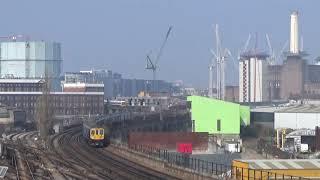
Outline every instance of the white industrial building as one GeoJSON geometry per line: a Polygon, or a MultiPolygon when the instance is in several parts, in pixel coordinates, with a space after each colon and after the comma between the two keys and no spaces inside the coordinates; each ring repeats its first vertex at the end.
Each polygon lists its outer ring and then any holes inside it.
{"type": "Polygon", "coordinates": [[[282,109],[274,112],[274,128],[277,129],[283,128],[298,129],[315,129],[316,126],[320,126],[320,106],[318,105],[295,105],[297,106],[293,106],[282,109]]]}
{"type": "Polygon", "coordinates": [[[300,104],[288,103],[281,106],[257,107],[251,109],[251,121],[255,124],[259,124],[265,127],[277,129],[291,129],[295,130],[302,129],[315,129],[316,126],[320,126],[320,105],[316,104],[300,104]]]}
{"type": "Polygon", "coordinates": [[[268,87],[269,89],[268,82],[268,63],[267,59],[269,56],[264,53],[258,53],[254,51],[249,51],[242,54],[239,61],[239,102],[263,102],[268,100],[268,87]]]}

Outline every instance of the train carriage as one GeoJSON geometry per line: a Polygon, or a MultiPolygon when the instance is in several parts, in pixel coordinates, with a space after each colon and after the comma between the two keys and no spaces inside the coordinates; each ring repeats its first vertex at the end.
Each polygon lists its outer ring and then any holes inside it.
{"type": "Polygon", "coordinates": [[[109,127],[105,125],[101,124],[97,124],[94,119],[89,119],[83,122],[83,137],[85,138],[89,145],[97,147],[104,147],[108,145],[110,141],[109,132],[109,127]]]}

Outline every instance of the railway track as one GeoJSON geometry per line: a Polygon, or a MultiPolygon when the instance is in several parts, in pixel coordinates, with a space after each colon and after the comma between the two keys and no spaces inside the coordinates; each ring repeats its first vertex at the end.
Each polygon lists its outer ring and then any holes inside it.
{"type": "MultiPolygon", "coordinates": [[[[7,136],[7,139],[13,142],[20,151],[23,151],[21,160],[22,159],[25,165],[24,173],[28,170],[28,179],[42,179],[40,174],[35,174],[35,167],[46,164],[48,167],[42,167],[44,171],[42,175],[46,174],[48,179],[54,179],[53,173],[59,173],[59,179],[86,179],[90,180],[119,179],[138,179],[140,180],[145,179],[152,180],[173,179],[177,179],[177,178],[161,173],[127,160],[103,148],[95,148],[88,145],[82,137],[81,132],[81,127],[76,127],[51,137],[49,141],[49,145],[48,149],[41,149],[34,140],[37,135],[36,131],[30,132],[12,134],[7,136]]],[[[21,177],[21,172],[17,167],[17,177],[21,177]]],[[[16,164],[16,155],[14,158],[16,164]]]]}
{"type": "Polygon", "coordinates": [[[84,140],[81,135],[81,128],[74,128],[64,133],[66,134],[61,135],[59,139],[59,148],[63,148],[64,153],[68,152],[70,154],[68,156],[74,161],[84,167],[89,168],[90,171],[93,172],[99,176],[103,176],[105,180],[107,176],[109,180],[110,179],[146,179],[151,180],[166,179],[177,179],[171,176],[157,172],[148,168],[138,165],[133,162],[128,161],[106,151],[102,148],[97,149],[90,146],[84,140]]]}
{"type": "Polygon", "coordinates": [[[32,137],[38,133],[34,131],[33,132],[15,133],[7,136],[5,141],[7,144],[8,148],[7,150],[10,155],[12,159],[12,164],[15,169],[16,173],[16,179],[27,180],[46,179],[51,180],[53,178],[49,170],[41,166],[44,164],[39,157],[34,151],[35,146],[32,141],[32,137]]]}

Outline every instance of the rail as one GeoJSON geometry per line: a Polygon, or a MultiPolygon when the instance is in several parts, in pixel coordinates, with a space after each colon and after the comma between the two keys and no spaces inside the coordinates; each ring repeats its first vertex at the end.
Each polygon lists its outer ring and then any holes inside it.
{"type": "Polygon", "coordinates": [[[15,168],[16,172],[16,179],[19,180],[20,180],[20,174],[18,169],[16,155],[13,154],[12,157],[13,164],[15,168]]]}

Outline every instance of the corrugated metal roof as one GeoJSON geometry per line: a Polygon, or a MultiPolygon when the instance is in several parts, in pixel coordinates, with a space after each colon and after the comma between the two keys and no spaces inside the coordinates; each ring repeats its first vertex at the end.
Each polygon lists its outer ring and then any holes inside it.
{"type": "Polygon", "coordinates": [[[274,159],[270,160],[237,160],[242,162],[246,162],[249,164],[249,168],[254,169],[319,169],[320,171],[320,159],[274,159]]]}
{"type": "Polygon", "coordinates": [[[249,110],[252,112],[267,112],[272,113],[286,108],[284,107],[277,107],[269,106],[266,106],[262,107],[257,107],[253,109],[249,110]]]}
{"type": "Polygon", "coordinates": [[[320,107],[319,105],[307,104],[302,104],[304,105],[300,105],[292,106],[282,109],[281,109],[274,112],[281,113],[320,113],[320,107]]]}
{"type": "Polygon", "coordinates": [[[301,105],[295,105],[284,107],[270,107],[272,106],[266,107],[259,107],[252,109],[251,108],[251,112],[268,112],[273,113],[271,112],[280,113],[320,113],[320,105],[308,104],[303,104],[301,105]]]}

